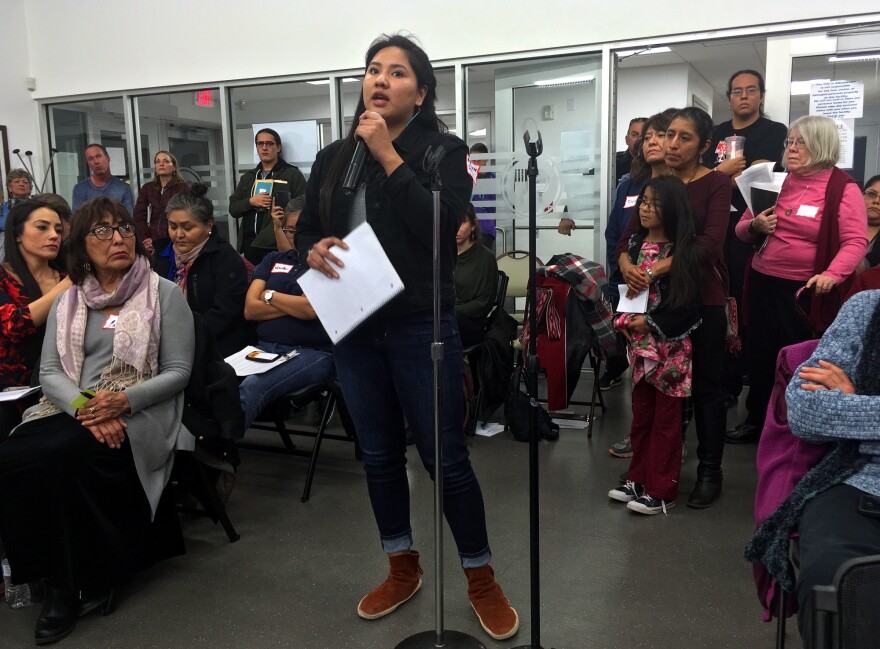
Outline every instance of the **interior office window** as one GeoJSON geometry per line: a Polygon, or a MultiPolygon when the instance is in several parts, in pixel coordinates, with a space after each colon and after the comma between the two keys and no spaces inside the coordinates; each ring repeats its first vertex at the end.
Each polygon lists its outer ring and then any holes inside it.
{"type": "Polygon", "coordinates": [[[57,150],[50,179],[44,186],[48,192],[51,185],[56,193],[71,201],[74,186],[90,175],[83,152],[88,143],[98,143],[107,147],[111,162],[111,173],[127,182],[131,182],[127,149],[122,97],[46,105],[49,145],[57,150]]]}
{"type": "MultiPolygon", "coordinates": [[[[435,74],[437,81],[437,101],[435,106],[438,116],[446,125],[452,133],[461,136],[457,129],[455,110],[455,88],[454,69],[449,68],[445,69],[435,69],[435,74]]],[[[362,77],[351,77],[342,80],[340,87],[341,104],[343,112],[343,137],[347,134],[350,129],[362,88],[362,77]]]]}
{"type": "Polygon", "coordinates": [[[470,144],[485,143],[490,153],[471,157],[481,164],[481,173],[474,191],[474,204],[481,219],[495,221],[496,254],[527,247],[528,203],[528,180],[525,174],[527,162],[523,133],[528,130],[533,141],[541,131],[543,152],[538,159],[538,257],[545,261],[558,252],[572,252],[589,259],[599,258],[598,244],[602,235],[591,228],[597,223],[600,194],[601,55],[576,56],[469,66],[466,70],[466,89],[467,133],[459,134],[470,144]],[[557,226],[562,216],[573,219],[577,225],[570,238],[557,234],[557,226]]]}
{"type": "Polygon", "coordinates": [[[140,186],[154,177],[153,158],[159,150],[168,150],[177,158],[182,177],[189,183],[202,182],[208,187],[207,197],[212,201],[216,226],[224,237],[228,239],[228,197],[231,191],[225,184],[225,158],[223,148],[219,91],[215,88],[206,88],[201,90],[194,90],[138,96],[134,98],[137,119],[136,130],[139,139],[138,156],[138,180],[140,186]]]}
{"type": "Polygon", "coordinates": [[[235,172],[236,182],[244,171],[254,168],[259,162],[254,144],[256,131],[265,126],[277,130],[282,138],[282,157],[288,162],[298,167],[305,177],[309,177],[317,152],[332,141],[330,93],[331,89],[329,79],[237,87],[230,90],[230,100],[234,134],[235,172]]]}
{"type": "Polygon", "coordinates": [[[791,121],[808,114],[824,114],[836,119],[841,137],[842,160],[837,164],[861,183],[880,172],[880,161],[877,154],[880,148],[880,85],[877,75],[877,66],[880,53],[879,49],[861,54],[840,52],[836,55],[801,57],[792,59],[790,114],[791,121]]]}

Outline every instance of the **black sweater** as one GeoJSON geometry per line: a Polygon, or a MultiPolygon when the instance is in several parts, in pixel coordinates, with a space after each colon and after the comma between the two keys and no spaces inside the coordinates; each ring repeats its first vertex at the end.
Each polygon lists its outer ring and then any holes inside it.
{"type": "MultiPolygon", "coordinates": [[[[457,253],[455,237],[473,188],[473,182],[466,169],[467,145],[455,136],[428,130],[413,121],[393,143],[404,162],[388,177],[379,163],[368,157],[365,171],[366,187],[365,199],[367,219],[404,284],[405,290],[381,310],[382,316],[396,316],[428,311],[432,308],[433,207],[429,176],[423,169],[423,160],[428,147],[442,146],[446,153],[440,165],[441,180],[440,251],[441,303],[450,308],[456,303],[453,276],[457,253]]],[[[343,141],[337,141],[319,152],[309,178],[306,203],[297,225],[296,244],[302,259],[317,241],[327,236],[345,237],[353,200],[338,188],[334,192],[330,226],[327,230],[321,225],[319,192],[324,178],[333,159],[340,150],[343,141]]]]}
{"type": "MultiPolygon", "coordinates": [[[[212,333],[219,353],[224,358],[255,341],[254,325],[245,320],[243,313],[245,295],[248,289],[247,271],[241,256],[223,239],[215,234],[210,237],[199,255],[193,263],[187,275],[187,301],[192,311],[201,314],[208,330],[212,333]]],[[[153,268],[162,277],[172,281],[175,268],[174,258],[169,239],[163,239],[154,243],[155,254],[153,260],[153,268]]]]}

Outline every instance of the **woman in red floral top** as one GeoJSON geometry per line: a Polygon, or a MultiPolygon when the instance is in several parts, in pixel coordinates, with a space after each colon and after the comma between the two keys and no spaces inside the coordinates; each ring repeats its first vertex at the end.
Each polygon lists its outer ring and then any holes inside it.
{"type": "MultiPolygon", "coordinates": [[[[70,286],[70,281],[48,264],[57,257],[61,245],[62,225],[59,215],[44,202],[36,200],[26,200],[18,203],[10,212],[5,229],[5,260],[0,267],[0,389],[29,385],[41,351],[44,325],[54,299],[70,286]]],[[[14,403],[0,403],[0,441],[4,438],[20,420],[20,406],[30,404],[14,403]]]]}
{"type": "Polygon", "coordinates": [[[649,180],[635,204],[639,219],[639,230],[629,239],[628,250],[630,261],[649,277],[646,313],[624,313],[614,321],[629,342],[629,358],[633,371],[633,420],[631,430],[633,457],[626,484],[608,491],[610,499],[626,503],[629,510],[644,514],[664,513],[676,504],[681,464],[681,413],[683,400],[691,395],[691,369],[692,349],[689,335],[700,323],[699,264],[694,222],[686,187],[682,181],[673,176],[661,176],[649,180]],[[655,276],[650,267],[670,256],[673,261],[669,274],[655,276]]]}

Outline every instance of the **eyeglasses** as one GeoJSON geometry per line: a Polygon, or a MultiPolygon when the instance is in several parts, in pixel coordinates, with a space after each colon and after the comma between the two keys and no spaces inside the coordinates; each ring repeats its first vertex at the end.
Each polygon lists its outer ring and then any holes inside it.
{"type": "Polygon", "coordinates": [[[281,229],[284,234],[289,237],[291,237],[295,235],[296,229],[294,228],[286,228],[286,227],[281,229]]]}
{"type": "Polygon", "coordinates": [[[256,142],[256,147],[269,147],[276,146],[276,142],[272,141],[260,141],[256,142]]]}
{"type": "Polygon", "coordinates": [[[796,139],[786,138],[783,142],[784,148],[788,148],[794,145],[797,149],[805,148],[805,142],[803,138],[799,137],[796,139]]]}
{"type": "Polygon", "coordinates": [[[880,193],[873,190],[867,190],[863,193],[867,200],[874,201],[880,199],[880,193]]]}
{"type": "Polygon", "coordinates": [[[748,96],[754,96],[760,93],[760,89],[755,86],[748,86],[750,87],[742,88],[738,87],[730,90],[730,95],[736,97],[740,97],[744,94],[748,96]]]}
{"type": "Polygon", "coordinates": [[[113,227],[105,225],[99,225],[89,230],[89,234],[91,234],[97,239],[103,241],[111,240],[113,237],[115,232],[118,232],[122,238],[130,238],[135,236],[135,231],[134,226],[127,224],[123,224],[118,226],[113,227]]]}
{"type": "Polygon", "coordinates": [[[641,199],[636,201],[636,205],[637,209],[642,209],[640,208],[645,207],[647,211],[651,212],[658,213],[662,210],[662,204],[658,202],[649,202],[641,199]]]}

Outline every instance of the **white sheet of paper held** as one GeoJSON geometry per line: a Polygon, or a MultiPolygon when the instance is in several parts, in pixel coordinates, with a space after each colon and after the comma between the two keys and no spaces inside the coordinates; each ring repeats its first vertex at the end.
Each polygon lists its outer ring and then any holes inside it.
{"type": "Polygon", "coordinates": [[[344,264],[344,268],[338,268],[339,279],[331,279],[311,268],[299,278],[299,283],[334,345],[371,315],[404,290],[404,285],[369,224],[361,223],[344,240],[349,246],[348,251],[335,246],[332,251],[344,264]]]}
{"type": "Polygon", "coordinates": [[[618,286],[620,298],[616,311],[618,313],[630,313],[643,314],[647,312],[648,298],[648,289],[645,289],[637,294],[632,298],[627,298],[626,295],[628,288],[624,283],[618,286]]]}

